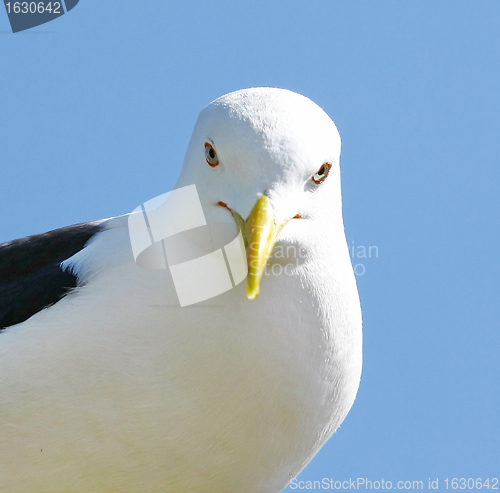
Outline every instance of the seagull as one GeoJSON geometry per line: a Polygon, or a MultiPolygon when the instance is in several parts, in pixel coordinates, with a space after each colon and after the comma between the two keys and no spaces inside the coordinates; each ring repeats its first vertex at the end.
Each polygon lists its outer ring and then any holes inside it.
{"type": "Polygon", "coordinates": [[[340,172],[340,136],[331,118],[310,99],[286,89],[254,88],[228,93],[201,110],[174,190],[195,186],[207,223],[223,223],[243,237],[248,270],[245,281],[205,301],[181,307],[169,269],[146,269],[136,263],[132,249],[128,215],[72,226],[0,245],[0,491],[12,493],[89,493],[242,492],[275,493],[283,490],[301,471],[343,422],[356,397],[362,369],[362,320],[359,298],[343,225],[340,172]]]}

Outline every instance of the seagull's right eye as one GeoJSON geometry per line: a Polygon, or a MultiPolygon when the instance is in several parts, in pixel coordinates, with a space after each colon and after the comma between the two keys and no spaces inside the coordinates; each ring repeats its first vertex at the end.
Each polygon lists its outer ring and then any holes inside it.
{"type": "Polygon", "coordinates": [[[332,166],[332,164],[327,162],[328,163],[323,164],[316,174],[314,174],[312,178],[313,182],[319,185],[323,183],[326,179],[329,173],[332,166]]]}
{"type": "Polygon", "coordinates": [[[207,162],[211,167],[215,167],[219,165],[219,160],[216,152],[212,145],[208,142],[206,142],[205,145],[205,157],[207,162]]]}

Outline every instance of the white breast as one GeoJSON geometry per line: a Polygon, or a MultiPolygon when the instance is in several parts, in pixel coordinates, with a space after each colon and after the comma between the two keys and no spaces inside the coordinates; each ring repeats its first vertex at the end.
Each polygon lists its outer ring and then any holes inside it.
{"type": "Polygon", "coordinates": [[[293,276],[268,277],[263,280],[261,297],[255,301],[246,300],[244,284],[201,305],[179,309],[167,271],[148,271],[136,267],[131,257],[125,228],[116,228],[105,233],[82,253],[79,267],[89,280],[78,292],[1,335],[0,353],[0,491],[65,493],[96,492],[279,492],[304,466],[344,419],[355,397],[361,370],[361,319],[353,275],[342,259],[302,265],[293,276]]]}

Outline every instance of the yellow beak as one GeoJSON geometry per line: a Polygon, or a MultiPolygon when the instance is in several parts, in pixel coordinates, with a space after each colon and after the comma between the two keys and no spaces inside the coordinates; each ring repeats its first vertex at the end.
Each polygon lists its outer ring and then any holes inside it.
{"type": "Polygon", "coordinates": [[[247,256],[248,266],[247,289],[247,295],[250,300],[257,299],[260,289],[260,283],[268,260],[271,255],[278,238],[279,233],[286,223],[275,226],[272,208],[271,204],[267,195],[263,195],[257,202],[248,218],[245,222],[238,214],[233,212],[233,216],[242,230],[247,256]]]}

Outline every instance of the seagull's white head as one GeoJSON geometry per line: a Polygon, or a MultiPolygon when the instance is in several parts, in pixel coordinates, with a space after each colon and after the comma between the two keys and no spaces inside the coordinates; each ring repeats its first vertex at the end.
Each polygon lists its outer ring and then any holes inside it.
{"type": "Polygon", "coordinates": [[[243,232],[249,265],[248,298],[257,297],[263,271],[280,233],[288,222],[287,230],[293,229],[292,224],[304,221],[342,221],[340,187],[340,137],[334,123],[322,109],[308,98],[288,90],[269,88],[253,88],[233,92],[216,100],[203,109],[196,123],[176,188],[195,183],[208,221],[225,221],[232,216],[243,232]]]}

